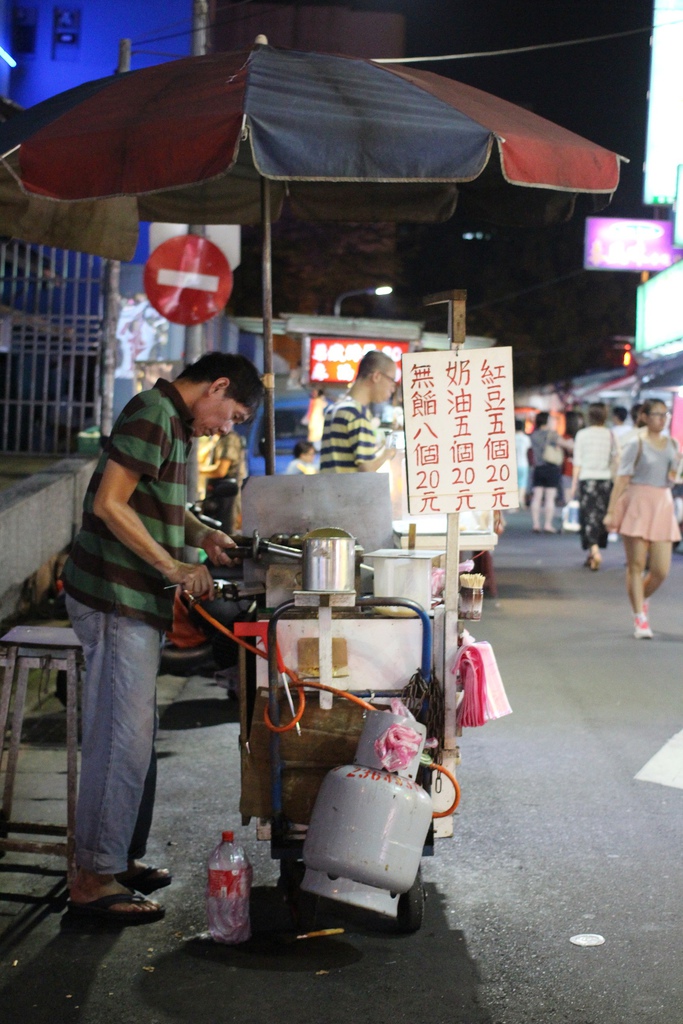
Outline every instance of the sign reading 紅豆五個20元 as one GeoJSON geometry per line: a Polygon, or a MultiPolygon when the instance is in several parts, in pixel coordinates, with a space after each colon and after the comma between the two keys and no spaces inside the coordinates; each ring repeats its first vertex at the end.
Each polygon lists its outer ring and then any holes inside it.
{"type": "Polygon", "coordinates": [[[511,347],[412,353],[403,356],[403,388],[409,509],[411,515],[476,511],[502,510],[519,507],[514,432],[514,403],[511,347]]]}

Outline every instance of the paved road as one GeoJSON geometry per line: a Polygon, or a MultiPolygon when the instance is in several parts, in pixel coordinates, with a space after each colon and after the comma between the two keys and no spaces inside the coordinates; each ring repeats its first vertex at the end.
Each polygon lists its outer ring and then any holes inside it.
{"type": "Polygon", "coordinates": [[[533,536],[525,513],[512,516],[496,556],[500,596],[487,603],[476,635],[493,643],[514,714],[480,729],[468,730],[462,740],[462,802],[454,840],[439,842],[435,858],[422,862],[429,895],[424,926],[416,936],[401,936],[370,915],[324,910],[322,924],[342,924],[347,932],[335,939],[288,943],[288,917],[274,887],[276,869],[236,812],[238,783],[235,709],[209,681],[192,680],[162,718],[159,810],[150,858],[173,868],[176,880],[163,899],[169,911],[164,922],[121,932],[86,932],[63,925],[61,880],[54,876],[16,874],[17,859],[0,861],[0,885],[8,897],[0,903],[0,1001],[15,1020],[105,1022],[310,1022],[372,1024],[680,1024],[683,1001],[680,846],[683,821],[683,791],[633,778],[683,724],[681,685],[683,555],[675,555],[672,576],[651,607],[655,641],[634,641],[624,592],[621,546],[610,544],[603,571],[584,570],[576,536],[533,536]],[[255,864],[254,939],[247,947],[221,948],[202,940],[204,859],[223,827],[241,832],[255,864]],[[568,941],[577,933],[600,933],[605,944],[583,949],[568,941]]]}

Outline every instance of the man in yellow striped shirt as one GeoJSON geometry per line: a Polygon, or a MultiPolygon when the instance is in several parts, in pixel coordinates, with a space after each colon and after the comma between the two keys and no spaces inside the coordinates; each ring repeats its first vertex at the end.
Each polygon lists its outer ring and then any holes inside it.
{"type": "Polygon", "coordinates": [[[371,405],[387,403],[396,390],[396,366],[391,357],[377,350],[371,350],[361,360],[355,381],[347,395],[326,412],[321,451],[320,472],[374,472],[395,455],[396,449],[387,447],[378,441],[372,422],[371,405]]]}

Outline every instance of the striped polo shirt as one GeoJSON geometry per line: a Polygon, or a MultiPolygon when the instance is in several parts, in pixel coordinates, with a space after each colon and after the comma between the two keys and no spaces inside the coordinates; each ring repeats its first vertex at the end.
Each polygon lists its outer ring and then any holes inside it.
{"type": "Polygon", "coordinates": [[[192,416],[176,388],[161,378],[151,390],[142,392],[128,403],[117,420],[106,448],[99,460],[84,499],[82,525],[64,569],[63,578],[66,592],[85,605],[104,612],[116,610],[121,614],[142,620],[163,631],[172,623],[173,589],[165,589],[166,581],[162,574],[120,542],[93,511],[94,499],[108,460],[112,460],[141,476],[128,504],[138,515],[151,536],[174,558],[182,560],[185,540],[186,466],[192,438],[192,416]]]}
{"type": "Polygon", "coordinates": [[[378,445],[369,410],[351,398],[345,398],[326,412],[320,459],[320,472],[348,473],[357,471],[358,463],[373,459],[377,453],[378,445]]]}

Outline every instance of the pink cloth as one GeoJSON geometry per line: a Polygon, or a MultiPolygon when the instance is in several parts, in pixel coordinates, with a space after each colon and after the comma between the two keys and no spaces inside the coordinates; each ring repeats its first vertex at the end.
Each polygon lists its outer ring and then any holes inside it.
{"type": "Polygon", "coordinates": [[[463,696],[456,713],[456,724],[465,727],[480,726],[491,720],[510,714],[512,710],[509,704],[491,645],[485,641],[476,641],[467,644],[459,649],[452,671],[458,676],[463,692],[463,696]]]}
{"type": "Polygon", "coordinates": [[[625,509],[619,529],[619,534],[631,537],[642,538],[650,542],[665,541],[675,543],[681,540],[681,533],[675,518],[671,489],[667,487],[657,487],[650,485],[631,483],[625,493],[625,509]]]}

